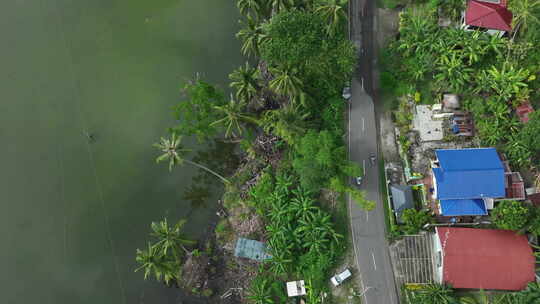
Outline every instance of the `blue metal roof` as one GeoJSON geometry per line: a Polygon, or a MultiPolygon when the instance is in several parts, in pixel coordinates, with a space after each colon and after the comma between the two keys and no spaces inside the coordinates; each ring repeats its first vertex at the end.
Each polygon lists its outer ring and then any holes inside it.
{"type": "Polygon", "coordinates": [[[433,168],[433,173],[435,177],[437,185],[437,198],[442,200],[451,199],[468,199],[491,198],[505,197],[504,168],[502,162],[494,148],[481,148],[479,149],[441,150],[436,150],[436,154],[438,159],[440,168],[433,168]]]}
{"type": "Polygon", "coordinates": [[[457,200],[440,200],[441,210],[441,214],[445,216],[460,216],[483,215],[487,215],[486,205],[482,199],[471,199],[473,200],[465,199],[459,199],[457,200]]]}

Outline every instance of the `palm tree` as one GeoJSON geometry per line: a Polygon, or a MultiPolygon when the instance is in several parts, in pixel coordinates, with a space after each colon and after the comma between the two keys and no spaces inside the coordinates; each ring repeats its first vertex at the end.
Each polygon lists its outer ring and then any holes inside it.
{"type": "Polygon", "coordinates": [[[513,15],[512,23],[513,31],[514,32],[513,37],[518,33],[525,33],[531,23],[538,23],[540,22],[537,16],[538,9],[540,9],[540,0],[516,0],[514,1],[510,1],[510,6],[509,8],[513,15]]]}
{"type": "Polygon", "coordinates": [[[190,149],[186,149],[181,145],[182,136],[179,136],[172,132],[170,140],[161,136],[160,142],[154,144],[154,147],[158,148],[163,154],[157,157],[156,160],[157,163],[168,160],[169,162],[169,170],[171,171],[175,165],[181,165],[185,162],[189,164],[193,165],[210,173],[222,180],[225,183],[230,183],[227,179],[216,172],[212,170],[207,167],[184,158],[182,155],[191,151],[190,149]]]}
{"type": "Polygon", "coordinates": [[[149,276],[153,274],[155,276],[156,280],[161,281],[162,277],[167,285],[172,281],[178,280],[179,264],[172,260],[167,260],[163,254],[159,251],[157,247],[153,246],[148,242],[148,248],[144,250],[137,249],[136,254],[136,260],[141,266],[134,270],[136,272],[144,268],[144,279],[146,280],[149,276]]]}
{"type": "Polygon", "coordinates": [[[222,118],[221,118],[209,125],[213,126],[223,124],[226,126],[225,131],[225,137],[229,138],[233,137],[237,137],[243,134],[244,128],[241,123],[244,122],[250,122],[255,124],[259,123],[255,118],[249,115],[244,113],[245,102],[237,101],[231,97],[229,102],[221,106],[214,106],[214,109],[222,114],[222,118]]]}
{"type": "Polygon", "coordinates": [[[180,254],[179,250],[180,248],[187,254],[191,253],[186,249],[185,245],[192,245],[196,243],[195,241],[187,239],[182,231],[182,229],[187,220],[181,220],[176,223],[173,227],[170,227],[167,221],[167,217],[165,219],[157,223],[152,221],[151,226],[152,231],[151,235],[157,238],[158,242],[154,245],[158,250],[162,251],[163,255],[168,256],[169,250],[178,261],[180,258],[180,254]]]}
{"type": "Polygon", "coordinates": [[[252,283],[251,288],[250,286],[248,298],[253,304],[273,304],[275,303],[271,296],[271,292],[269,284],[267,279],[261,277],[257,277],[252,283]]]}
{"type": "Polygon", "coordinates": [[[309,116],[309,114],[303,112],[296,106],[289,104],[283,108],[275,110],[266,111],[263,116],[260,122],[264,131],[268,133],[271,133],[282,138],[289,144],[294,145],[300,137],[302,135],[306,132],[307,126],[306,120],[309,116]]]}
{"type": "Polygon", "coordinates": [[[236,98],[243,101],[247,103],[255,96],[259,87],[257,81],[259,74],[259,69],[251,68],[246,61],[245,66],[242,66],[235,70],[229,75],[229,79],[231,79],[230,87],[236,89],[236,98]]]}
{"type": "Polygon", "coordinates": [[[274,91],[279,94],[288,96],[292,98],[299,96],[302,90],[303,84],[301,80],[298,76],[298,72],[296,68],[288,67],[282,67],[280,68],[269,68],[270,72],[274,75],[274,79],[269,82],[269,87],[274,91]]]}
{"type": "Polygon", "coordinates": [[[411,299],[411,303],[434,304],[453,304],[458,302],[453,295],[454,291],[449,287],[445,285],[433,284],[427,284],[422,289],[416,290],[412,293],[411,299]]]}
{"type": "Polygon", "coordinates": [[[268,0],[237,0],[237,6],[241,14],[248,16],[253,16],[258,19],[265,18],[269,17],[270,14],[269,9],[269,5],[268,0]]]}
{"type": "Polygon", "coordinates": [[[345,8],[348,2],[347,0],[325,0],[316,7],[315,12],[319,13],[328,23],[328,32],[331,34],[335,33],[343,26],[345,21],[347,18],[347,14],[345,8]]]}
{"type": "Polygon", "coordinates": [[[242,45],[241,50],[242,54],[249,56],[252,55],[259,56],[259,46],[264,36],[264,34],[261,28],[257,22],[250,16],[246,16],[246,22],[240,20],[240,22],[243,27],[235,36],[242,41],[242,45]]]}
{"type": "Polygon", "coordinates": [[[278,13],[282,11],[287,10],[295,5],[295,1],[293,0],[270,0],[270,5],[275,13],[278,13]]]}

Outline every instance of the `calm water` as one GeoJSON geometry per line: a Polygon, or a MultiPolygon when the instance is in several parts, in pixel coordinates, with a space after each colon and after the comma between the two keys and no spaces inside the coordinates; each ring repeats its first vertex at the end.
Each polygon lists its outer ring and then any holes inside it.
{"type": "MultiPolygon", "coordinates": [[[[168,289],[150,281],[144,282],[141,273],[133,273],[135,248],[145,246],[150,223],[167,215],[174,219],[189,215],[188,232],[199,236],[214,211],[211,207],[193,209],[182,195],[195,171],[186,166],[169,174],[164,166],[156,166],[153,161],[156,151],[151,146],[173,121],[170,109],[178,99],[179,85],[199,71],[211,82],[225,83],[227,74],[242,62],[234,35],[237,30],[237,13],[232,0],[1,0],[0,5],[0,138],[2,142],[0,185],[2,211],[0,217],[1,242],[0,303],[39,303],[44,304],[101,303],[179,303],[182,298],[175,289],[168,289]],[[96,142],[89,144],[83,134],[85,130],[95,134],[96,142]]],[[[195,303],[192,299],[183,303],[195,303]]]]}

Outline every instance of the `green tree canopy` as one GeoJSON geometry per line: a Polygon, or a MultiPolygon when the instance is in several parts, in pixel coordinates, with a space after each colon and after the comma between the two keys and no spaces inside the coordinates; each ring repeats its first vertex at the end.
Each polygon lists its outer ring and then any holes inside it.
{"type": "Polygon", "coordinates": [[[402,215],[402,219],[404,223],[402,230],[406,234],[418,234],[424,225],[431,221],[431,217],[428,211],[424,210],[419,211],[413,208],[408,208],[403,211],[402,215]]]}
{"type": "Polygon", "coordinates": [[[331,35],[326,31],[327,26],[324,17],[320,14],[307,11],[293,10],[277,14],[268,22],[262,25],[265,37],[261,44],[260,50],[262,59],[274,66],[285,66],[294,67],[298,69],[302,79],[309,78],[314,75],[321,77],[330,81],[336,79],[342,83],[349,78],[354,68],[355,61],[354,48],[341,32],[331,35]]]}
{"type": "Polygon", "coordinates": [[[526,225],[528,221],[530,216],[530,212],[529,208],[522,203],[517,201],[506,200],[498,203],[498,204],[491,212],[491,217],[494,223],[497,227],[501,229],[512,230],[518,230],[522,229],[526,225]]]}
{"type": "Polygon", "coordinates": [[[214,106],[223,106],[227,101],[222,92],[211,85],[201,80],[187,83],[184,87],[183,90],[188,99],[182,101],[174,108],[175,116],[179,123],[173,129],[176,134],[181,135],[190,136],[195,135],[200,141],[208,139],[218,135],[220,129],[216,126],[212,125],[214,121],[218,120],[220,115],[214,110],[214,106]]]}
{"type": "Polygon", "coordinates": [[[324,130],[319,132],[311,130],[303,136],[295,147],[295,155],[293,161],[293,167],[300,177],[300,182],[303,187],[307,189],[319,189],[323,184],[328,186],[332,177],[344,174],[357,172],[359,170],[352,170],[356,166],[347,161],[346,149],[331,132],[324,130]]]}

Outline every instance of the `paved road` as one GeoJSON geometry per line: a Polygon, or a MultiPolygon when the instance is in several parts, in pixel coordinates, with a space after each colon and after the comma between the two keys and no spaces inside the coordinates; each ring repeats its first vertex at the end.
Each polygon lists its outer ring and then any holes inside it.
{"type": "Polygon", "coordinates": [[[349,154],[351,160],[365,166],[365,175],[361,189],[365,191],[368,199],[376,202],[376,208],[372,211],[368,212],[361,210],[349,197],[349,202],[351,213],[351,223],[353,244],[360,276],[364,304],[398,304],[397,291],[391,267],[385,228],[383,207],[379,189],[379,171],[377,167],[370,164],[369,155],[373,153],[377,154],[377,130],[373,100],[371,96],[374,92],[373,83],[374,50],[373,45],[373,13],[375,9],[375,0],[351,0],[351,38],[359,48],[359,67],[351,83],[352,96],[349,111],[349,154]]]}

